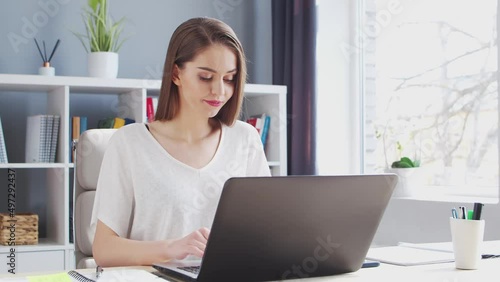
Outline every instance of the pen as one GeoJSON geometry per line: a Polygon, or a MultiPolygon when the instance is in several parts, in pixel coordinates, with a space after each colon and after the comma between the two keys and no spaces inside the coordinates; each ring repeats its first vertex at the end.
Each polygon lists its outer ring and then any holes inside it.
{"type": "Polygon", "coordinates": [[[460,219],[467,219],[467,208],[464,206],[460,206],[459,209],[460,219]]]}
{"type": "Polygon", "coordinates": [[[458,214],[456,208],[452,208],[452,217],[456,219],[458,218],[458,214]]]}
{"type": "Polygon", "coordinates": [[[467,208],[464,206],[462,206],[463,214],[463,219],[465,219],[466,221],[467,217],[467,208]]]}
{"type": "Polygon", "coordinates": [[[97,266],[96,269],[96,279],[99,279],[103,271],[103,268],[99,266],[97,266]]]}
{"type": "Polygon", "coordinates": [[[474,218],[473,214],[473,210],[468,210],[467,219],[469,220],[473,220],[474,218]]]}
{"type": "Polygon", "coordinates": [[[485,205],[481,203],[474,203],[473,214],[473,219],[476,220],[480,220],[481,218],[482,207],[485,205]]]}

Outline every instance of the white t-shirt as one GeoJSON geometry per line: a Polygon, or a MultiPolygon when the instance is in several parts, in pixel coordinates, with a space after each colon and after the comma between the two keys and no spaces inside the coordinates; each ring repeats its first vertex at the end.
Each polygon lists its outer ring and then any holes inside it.
{"type": "Polygon", "coordinates": [[[121,237],[145,241],[181,238],[202,227],[211,227],[224,182],[230,177],[241,176],[270,176],[270,172],[259,135],[251,125],[238,120],[231,128],[223,124],[219,146],[213,158],[205,167],[198,169],[189,166],[172,157],[154,138],[143,123],[132,124],[119,129],[112,137],[104,156],[98,181],[91,224],[95,225],[98,218],[121,237]]]}

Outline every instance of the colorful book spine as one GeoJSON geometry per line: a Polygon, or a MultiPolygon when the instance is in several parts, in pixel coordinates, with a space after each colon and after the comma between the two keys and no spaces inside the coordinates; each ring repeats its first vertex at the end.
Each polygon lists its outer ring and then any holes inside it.
{"type": "Polygon", "coordinates": [[[78,140],[80,136],[80,117],[78,116],[73,116],[72,119],[72,135],[71,140],[73,141],[72,144],[72,162],[75,162],[75,151],[73,147],[78,141],[78,140]]]}
{"type": "Polygon", "coordinates": [[[270,122],[271,122],[271,118],[269,115],[265,115],[265,119],[263,129],[262,128],[261,140],[264,147],[265,149],[266,142],[268,137],[270,122]]]}
{"type": "Polygon", "coordinates": [[[150,122],[154,121],[154,109],[153,98],[151,97],[147,97],[146,100],[146,107],[147,121],[150,122]]]}
{"type": "Polygon", "coordinates": [[[112,128],[114,127],[115,119],[114,117],[109,117],[111,118],[107,118],[99,120],[98,124],[98,128],[112,128]]]}
{"type": "Polygon", "coordinates": [[[114,121],[113,128],[117,129],[123,127],[125,124],[125,119],[117,117],[113,119],[115,120],[114,121]]]}
{"type": "Polygon", "coordinates": [[[87,119],[88,120],[86,116],[80,116],[80,137],[82,133],[88,129],[88,123],[87,119]]]}
{"type": "Polygon", "coordinates": [[[135,123],[135,120],[133,119],[127,118],[123,119],[125,120],[125,125],[132,124],[130,123],[135,123]]]}
{"type": "Polygon", "coordinates": [[[248,123],[254,126],[257,130],[261,138],[262,143],[265,149],[265,147],[268,137],[269,129],[271,121],[271,117],[269,115],[265,114],[261,114],[259,115],[255,115],[250,117],[245,121],[248,123]]]}

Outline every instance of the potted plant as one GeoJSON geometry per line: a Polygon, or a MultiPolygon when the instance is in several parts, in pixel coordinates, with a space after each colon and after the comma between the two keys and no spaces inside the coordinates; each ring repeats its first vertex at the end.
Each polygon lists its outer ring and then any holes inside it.
{"type": "MultiPolygon", "coordinates": [[[[418,192],[419,186],[422,182],[420,171],[420,161],[416,158],[412,159],[406,156],[402,156],[399,160],[392,162],[391,167],[387,171],[398,175],[398,183],[393,194],[394,198],[395,197],[405,198],[415,196],[418,192]]],[[[400,153],[402,151],[402,147],[398,141],[397,143],[397,148],[400,153]]]]}
{"type": "Polygon", "coordinates": [[[88,54],[88,72],[90,77],[116,78],[118,71],[118,51],[122,45],[125,39],[119,40],[123,29],[124,17],[115,22],[110,18],[108,11],[108,0],[88,0],[88,7],[84,9],[82,17],[85,25],[86,34],[73,33],[78,37],[88,54]]]}

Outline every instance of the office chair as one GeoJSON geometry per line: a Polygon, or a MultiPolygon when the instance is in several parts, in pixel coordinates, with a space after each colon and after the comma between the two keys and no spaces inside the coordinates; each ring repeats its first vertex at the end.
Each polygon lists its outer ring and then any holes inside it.
{"type": "Polygon", "coordinates": [[[91,129],[84,132],[80,137],[76,146],[76,153],[74,183],[74,199],[76,199],[73,210],[74,228],[75,248],[75,261],[77,268],[95,268],[96,264],[92,256],[92,247],[95,231],[95,227],[91,228],[90,224],[91,220],[97,182],[104,153],[112,134],[116,132],[116,129],[91,129]]]}

